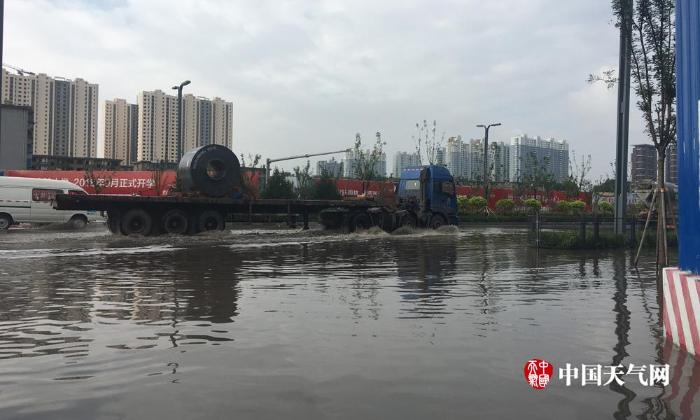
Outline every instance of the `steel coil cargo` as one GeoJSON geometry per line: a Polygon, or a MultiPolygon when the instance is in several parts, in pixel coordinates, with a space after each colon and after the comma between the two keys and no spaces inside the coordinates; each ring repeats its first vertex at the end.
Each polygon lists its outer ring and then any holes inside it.
{"type": "Polygon", "coordinates": [[[187,152],[180,161],[177,172],[177,182],[181,191],[187,193],[198,193],[212,197],[221,197],[230,193],[241,184],[240,164],[235,154],[226,147],[214,144],[200,147],[187,152]]]}

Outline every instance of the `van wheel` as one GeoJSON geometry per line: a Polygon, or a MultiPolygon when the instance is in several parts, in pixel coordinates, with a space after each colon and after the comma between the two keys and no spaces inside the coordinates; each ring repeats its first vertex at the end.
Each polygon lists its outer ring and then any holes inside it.
{"type": "Polygon", "coordinates": [[[72,229],[79,230],[84,229],[87,225],[87,218],[83,215],[75,215],[68,221],[69,225],[72,229]]]}
{"type": "Polygon", "coordinates": [[[199,231],[224,230],[225,224],[224,219],[221,213],[217,211],[207,210],[200,213],[198,223],[199,231]]]}
{"type": "Polygon", "coordinates": [[[152,229],[152,219],[147,211],[140,209],[131,209],[122,217],[121,224],[121,230],[124,235],[141,235],[145,236],[150,234],[152,229]]]}
{"type": "Polygon", "coordinates": [[[166,233],[175,234],[183,234],[187,233],[189,224],[188,219],[188,215],[183,210],[174,209],[169,211],[163,216],[162,221],[162,225],[163,229],[166,233]]]}
{"type": "Polygon", "coordinates": [[[12,219],[10,215],[4,214],[0,214],[0,231],[7,231],[12,223],[12,219]]]}

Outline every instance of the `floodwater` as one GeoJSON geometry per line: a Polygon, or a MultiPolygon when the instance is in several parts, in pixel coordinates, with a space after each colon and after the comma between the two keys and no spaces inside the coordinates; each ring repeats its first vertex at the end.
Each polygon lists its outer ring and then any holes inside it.
{"type": "Polygon", "coordinates": [[[0,236],[0,418],[102,419],[339,418],[413,419],[424,418],[689,418],[700,415],[700,364],[662,341],[653,264],[647,254],[639,271],[632,269],[630,251],[595,253],[532,250],[528,246],[525,231],[469,228],[396,235],[375,232],[345,235],[295,230],[236,230],[186,237],[122,238],[99,227],[80,232],[17,230],[0,236]],[[624,376],[625,385],[565,385],[556,372],[565,365],[670,364],[670,385],[642,386],[635,377],[624,376]],[[535,356],[555,364],[555,378],[545,390],[531,389],[523,375],[524,363],[535,356]]]}

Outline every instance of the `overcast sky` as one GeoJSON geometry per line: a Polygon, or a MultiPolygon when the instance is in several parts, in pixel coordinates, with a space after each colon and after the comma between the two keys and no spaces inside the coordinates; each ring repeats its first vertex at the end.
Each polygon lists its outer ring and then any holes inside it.
{"type": "MultiPolygon", "coordinates": [[[[506,141],[519,133],[566,139],[577,154],[592,155],[594,179],[609,172],[615,153],[615,90],[586,83],[587,74],[617,65],[618,35],[611,22],[610,0],[603,0],[321,1],[288,1],[276,0],[232,1],[136,0],[91,1],[6,0],[3,62],[36,72],[71,78],[81,77],[99,85],[100,109],[104,100],[119,97],[135,102],[139,90],[166,89],[184,79],[192,80],[185,92],[208,97],[219,96],[234,103],[234,151],[239,154],[258,153],[271,158],[293,154],[319,152],[350,147],[359,131],[368,145],[379,130],[387,144],[389,171],[397,150],[413,151],[416,121],[437,119],[439,133],[468,139],[483,136],[474,124],[498,121],[504,125],[492,130],[491,139],[506,141]]],[[[646,142],[638,114],[632,114],[630,144],[646,142]]]]}

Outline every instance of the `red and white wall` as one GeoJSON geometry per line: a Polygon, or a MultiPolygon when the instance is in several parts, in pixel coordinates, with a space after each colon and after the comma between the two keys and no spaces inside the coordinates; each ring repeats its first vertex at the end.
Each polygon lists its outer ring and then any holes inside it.
{"type": "Polygon", "coordinates": [[[700,276],[690,274],[673,267],[663,269],[663,317],[664,333],[667,339],[671,341],[682,349],[700,359],[700,276]]]}

